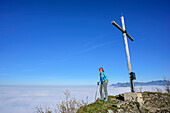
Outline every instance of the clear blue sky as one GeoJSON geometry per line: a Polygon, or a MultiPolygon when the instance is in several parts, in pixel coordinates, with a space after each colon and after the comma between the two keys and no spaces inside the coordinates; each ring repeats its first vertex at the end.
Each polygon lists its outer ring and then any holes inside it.
{"type": "Polygon", "coordinates": [[[132,42],[128,39],[131,60],[132,66],[132,70],[136,73],[137,79],[136,81],[148,81],[161,79],[165,76],[170,79],[170,37],[169,33],[170,27],[170,13],[169,0],[106,0],[101,1],[99,0],[59,0],[50,1],[52,0],[2,0],[0,2],[0,84],[3,85],[90,85],[95,84],[99,79],[99,73],[98,68],[103,67],[109,78],[110,83],[125,82],[129,82],[129,77],[122,33],[110,23],[115,20],[121,26],[121,12],[124,15],[126,28],[128,32],[136,41],[132,42]]]}

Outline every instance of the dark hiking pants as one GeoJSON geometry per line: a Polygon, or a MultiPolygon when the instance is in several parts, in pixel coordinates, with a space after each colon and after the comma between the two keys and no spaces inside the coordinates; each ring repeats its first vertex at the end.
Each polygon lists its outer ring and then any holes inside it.
{"type": "Polygon", "coordinates": [[[101,99],[104,99],[103,94],[103,90],[104,88],[105,99],[109,99],[108,98],[107,85],[107,83],[102,83],[100,86],[100,93],[101,99]]]}

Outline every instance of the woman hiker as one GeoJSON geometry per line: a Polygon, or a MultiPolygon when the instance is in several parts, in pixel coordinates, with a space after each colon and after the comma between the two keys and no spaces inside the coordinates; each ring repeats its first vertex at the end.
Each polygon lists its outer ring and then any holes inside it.
{"type": "Polygon", "coordinates": [[[108,99],[107,85],[108,81],[107,77],[102,67],[100,69],[99,67],[100,75],[100,81],[96,83],[98,84],[101,83],[100,86],[100,93],[101,99],[99,100],[104,100],[105,103],[108,99]],[[103,95],[103,90],[104,88],[105,97],[104,99],[103,95]]]}

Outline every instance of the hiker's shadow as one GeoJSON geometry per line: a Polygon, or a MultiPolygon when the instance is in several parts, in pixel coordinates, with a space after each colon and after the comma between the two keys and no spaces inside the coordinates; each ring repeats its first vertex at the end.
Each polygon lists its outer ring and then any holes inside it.
{"type": "Polygon", "coordinates": [[[118,99],[124,101],[124,97],[119,94],[118,98],[117,96],[116,99],[118,99]]]}

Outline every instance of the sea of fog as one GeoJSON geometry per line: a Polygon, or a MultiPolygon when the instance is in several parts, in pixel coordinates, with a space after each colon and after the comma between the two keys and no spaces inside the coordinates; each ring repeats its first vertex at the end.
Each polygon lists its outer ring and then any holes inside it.
{"type": "MultiPolygon", "coordinates": [[[[36,106],[51,106],[55,107],[56,105],[57,104],[62,102],[62,100],[65,100],[65,96],[63,92],[67,89],[70,91],[71,97],[74,97],[79,100],[85,100],[86,102],[86,98],[88,95],[88,103],[90,103],[94,102],[95,94],[96,90],[96,86],[0,86],[0,113],[35,113],[36,111],[36,106]]],[[[108,91],[109,95],[117,95],[126,92],[130,92],[130,87],[118,87],[108,86],[108,91]]],[[[143,91],[157,91],[156,89],[158,88],[163,90],[164,91],[162,86],[136,86],[135,89],[136,92],[143,91]]],[[[99,98],[99,94],[98,92],[98,96],[99,98]]]]}

